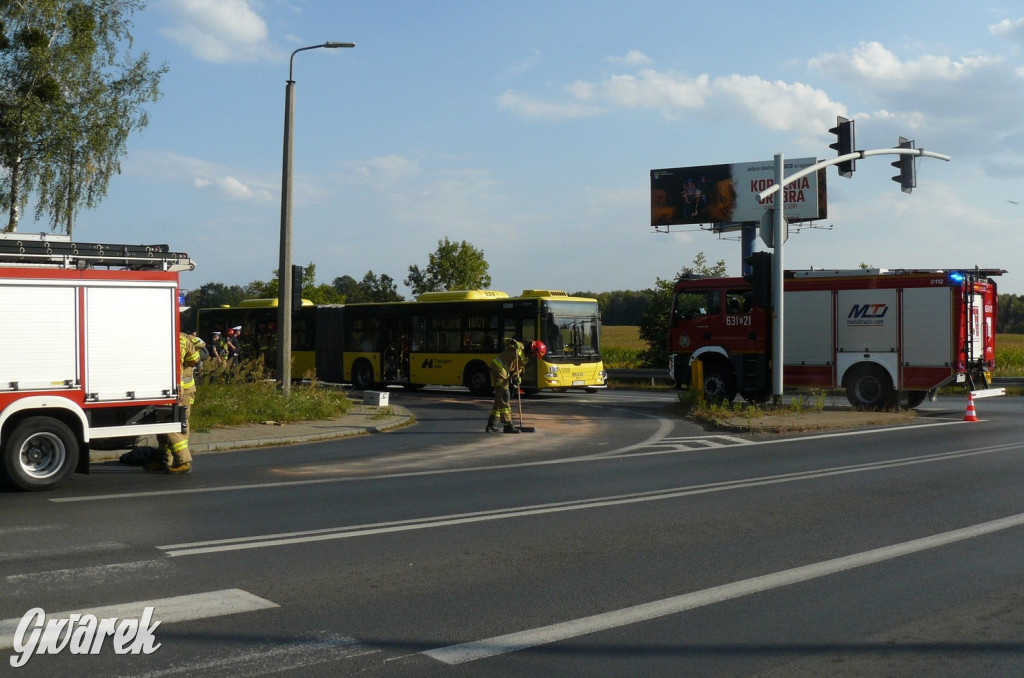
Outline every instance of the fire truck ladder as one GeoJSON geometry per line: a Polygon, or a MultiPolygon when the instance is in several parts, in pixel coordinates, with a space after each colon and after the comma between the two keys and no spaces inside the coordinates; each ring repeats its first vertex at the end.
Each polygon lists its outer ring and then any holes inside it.
{"type": "Polygon", "coordinates": [[[67,236],[39,234],[0,233],[0,265],[32,265],[82,269],[101,266],[132,270],[189,271],[195,270],[195,264],[186,253],[170,251],[169,245],[134,245],[72,242],[67,236]]]}

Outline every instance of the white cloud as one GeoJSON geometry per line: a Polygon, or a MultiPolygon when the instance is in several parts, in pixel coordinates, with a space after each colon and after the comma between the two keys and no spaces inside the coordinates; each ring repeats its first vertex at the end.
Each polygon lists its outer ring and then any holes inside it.
{"type": "Polygon", "coordinates": [[[723,108],[736,107],[763,127],[774,130],[794,130],[809,132],[825,128],[833,122],[836,114],[843,112],[842,106],[831,100],[824,91],[801,83],[788,83],[781,81],[768,81],[756,76],[733,75],[713,81],[716,98],[726,103],[723,108]]]}
{"type": "Polygon", "coordinates": [[[608,57],[606,61],[615,65],[638,66],[647,65],[651,63],[651,59],[640,51],[635,49],[629,51],[626,55],[619,57],[608,57]]]}
{"type": "Polygon", "coordinates": [[[990,32],[995,36],[1006,40],[1012,42],[1024,45],[1024,18],[1015,20],[1007,19],[989,27],[990,32]]]}
{"type": "Polygon", "coordinates": [[[893,52],[876,42],[862,42],[853,50],[826,55],[809,60],[810,68],[847,82],[865,87],[877,88],[885,90],[899,90],[928,83],[936,85],[966,81],[989,72],[1003,60],[993,57],[965,57],[960,60],[953,60],[948,57],[925,55],[912,60],[902,61],[893,52]]]}
{"type": "Polygon", "coordinates": [[[507,75],[515,77],[521,76],[534,69],[541,62],[541,54],[539,50],[533,49],[529,55],[521,61],[508,68],[507,75]]]}
{"type": "MultiPolygon", "coordinates": [[[[820,55],[805,62],[810,73],[817,77],[814,83],[767,78],[755,74],[693,75],[650,68],[615,74],[596,80],[578,80],[562,86],[563,97],[546,99],[520,91],[508,90],[498,98],[499,107],[527,119],[562,121],[605,115],[616,110],[649,110],[669,120],[699,118],[750,121],[762,129],[798,135],[806,139],[820,139],[839,114],[869,122],[878,136],[913,133],[958,155],[990,155],[1010,143],[1018,148],[1024,129],[1019,113],[1024,106],[1023,71],[1010,56],[975,54],[959,57],[923,54],[904,59],[879,42],[863,42],[849,49],[820,55]],[[861,110],[852,110],[834,94],[841,89],[861,110]]],[[[990,29],[1000,37],[1024,38],[1024,20],[998,24],[990,29]]],[[[643,54],[630,52],[615,63],[640,62],[643,54]]]]}
{"type": "Polygon", "coordinates": [[[676,117],[684,111],[702,108],[706,103],[709,93],[709,77],[705,74],[692,79],[675,73],[644,69],[637,75],[614,75],[596,86],[602,98],[615,106],[627,108],[642,108],[658,110],[667,117],[676,117]]]}
{"type": "Polygon", "coordinates": [[[269,44],[266,23],[251,6],[249,0],[165,0],[163,5],[176,19],[175,25],[161,30],[161,34],[181,45],[198,58],[212,62],[250,61],[280,58],[280,53],[269,44]]]}
{"type": "Polygon", "coordinates": [[[212,189],[218,197],[232,201],[246,201],[255,199],[261,201],[269,201],[272,197],[267,190],[254,190],[238,179],[229,175],[225,175],[213,179],[197,178],[193,180],[193,185],[200,190],[212,189]]]}
{"type": "Polygon", "coordinates": [[[599,82],[576,81],[562,88],[574,101],[558,103],[545,102],[520,93],[507,91],[499,99],[500,106],[527,118],[561,120],[596,116],[610,109],[642,109],[656,111],[669,120],[695,113],[711,116],[727,116],[751,119],[767,129],[805,132],[819,129],[837,114],[845,112],[845,107],[829,98],[826,92],[805,84],[765,80],[757,76],[734,75],[712,78],[706,73],[693,77],[674,72],[644,69],[635,74],[613,75],[599,82]]]}
{"type": "Polygon", "coordinates": [[[141,151],[132,154],[125,168],[125,174],[151,178],[161,183],[190,185],[197,190],[221,199],[232,201],[250,201],[261,203],[275,200],[279,177],[245,176],[244,171],[240,172],[203,160],[170,152],[141,151]],[[237,175],[245,177],[240,179],[237,175]]]}
{"type": "Polygon", "coordinates": [[[556,103],[546,102],[509,90],[498,97],[498,104],[500,108],[510,110],[525,118],[542,119],[551,121],[570,120],[593,117],[598,115],[602,112],[598,107],[583,105],[574,102],[556,103]]]}

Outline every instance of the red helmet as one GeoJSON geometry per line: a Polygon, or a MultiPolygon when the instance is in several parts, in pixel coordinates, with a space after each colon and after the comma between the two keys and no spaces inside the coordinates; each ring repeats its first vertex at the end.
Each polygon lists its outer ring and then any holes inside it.
{"type": "Polygon", "coordinates": [[[541,358],[545,356],[547,351],[547,347],[542,341],[536,340],[531,343],[531,351],[537,358],[541,358]]]}

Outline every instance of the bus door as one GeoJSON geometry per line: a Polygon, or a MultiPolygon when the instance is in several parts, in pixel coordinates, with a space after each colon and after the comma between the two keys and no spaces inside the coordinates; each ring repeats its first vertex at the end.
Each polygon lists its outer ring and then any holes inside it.
{"type": "MultiPolygon", "coordinates": [[[[505,317],[503,338],[514,338],[522,343],[526,347],[538,338],[537,333],[537,323],[535,317],[505,317]]],[[[527,365],[524,371],[522,385],[524,389],[537,390],[539,381],[538,372],[540,363],[536,358],[528,357],[527,365]]]]}
{"type": "Polygon", "coordinates": [[[386,383],[408,383],[410,376],[409,336],[404,324],[400,318],[390,318],[386,317],[381,319],[380,340],[382,380],[386,383]]]}

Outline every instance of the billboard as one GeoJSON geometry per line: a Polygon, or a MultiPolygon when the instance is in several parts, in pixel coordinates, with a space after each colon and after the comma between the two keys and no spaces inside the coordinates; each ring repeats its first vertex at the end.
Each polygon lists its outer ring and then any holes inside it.
{"type": "MultiPolygon", "coordinates": [[[[721,224],[751,222],[759,222],[764,211],[771,208],[777,193],[762,201],[756,195],[774,184],[774,160],[758,162],[699,166],[651,170],[651,226],[695,224],[721,224]]],[[[827,209],[825,172],[824,168],[792,183],[784,189],[785,215],[789,221],[803,221],[827,218],[827,209]]],[[[785,160],[784,174],[788,176],[817,162],[815,158],[785,160]]]]}

